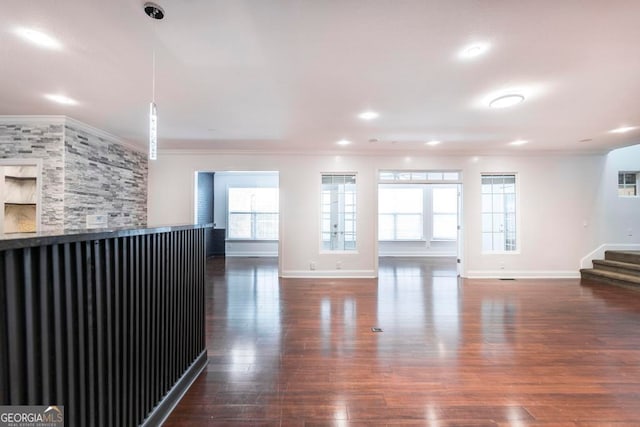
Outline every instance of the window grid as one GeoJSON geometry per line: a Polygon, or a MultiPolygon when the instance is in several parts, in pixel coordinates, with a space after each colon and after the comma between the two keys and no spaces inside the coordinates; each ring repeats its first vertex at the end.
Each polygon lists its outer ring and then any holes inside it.
{"type": "Polygon", "coordinates": [[[236,187],[228,189],[228,204],[229,208],[228,217],[228,239],[261,240],[278,240],[279,217],[278,208],[278,194],[279,192],[277,188],[243,188],[236,187]]]}
{"type": "Polygon", "coordinates": [[[438,181],[446,182],[449,181],[460,181],[460,172],[452,171],[381,171],[379,174],[379,180],[382,182],[398,182],[402,183],[407,182],[415,182],[438,181]]]}
{"type": "Polygon", "coordinates": [[[424,238],[423,227],[423,196],[424,192],[422,188],[394,188],[391,186],[387,188],[381,188],[379,192],[379,201],[378,205],[379,219],[379,240],[419,240],[424,238]]]}
{"type": "Polygon", "coordinates": [[[329,174],[322,174],[321,208],[322,210],[321,235],[322,250],[346,251],[356,250],[356,174],[341,174],[337,175],[329,174]]]}
{"type": "Polygon", "coordinates": [[[517,250],[516,231],[516,178],[514,174],[494,175],[487,175],[483,174],[481,178],[482,194],[482,250],[486,252],[509,252],[517,250]]]}
{"type": "Polygon", "coordinates": [[[458,218],[458,189],[453,187],[446,188],[433,188],[432,193],[433,218],[432,233],[432,238],[440,240],[457,240],[458,218]]]}
{"type": "Polygon", "coordinates": [[[640,173],[640,172],[619,172],[618,177],[618,195],[623,197],[634,196],[638,196],[638,187],[637,189],[640,173]]]}

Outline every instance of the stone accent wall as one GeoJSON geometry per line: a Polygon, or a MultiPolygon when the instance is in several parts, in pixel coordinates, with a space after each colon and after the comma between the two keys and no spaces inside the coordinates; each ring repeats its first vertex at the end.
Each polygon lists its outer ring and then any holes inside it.
{"type": "Polygon", "coordinates": [[[91,134],[67,124],[65,128],[64,148],[65,148],[64,219],[65,229],[81,229],[86,227],[86,215],[107,214],[109,227],[121,227],[125,226],[138,227],[146,226],[147,218],[146,206],[147,198],[147,171],[148,165],[146,155],[116,143],[91,134]]]}
{"type": "Polygon", "coordinates": [[[24,124],[0,124],[0,159],[32,159],[36,158],[43,159],[42,175],[42,184],[41,229],[45,231],[62,229],[64,225],[64,153],[63,137],[64,131],[62,124],[41,124],[28,123],[24,124]]]}
{"type": "Polygon", "coordinates": [[[124,146],[111,138],[101,136],[101,131],[96,130],[95,134],[74,120],[64,118],[46,119],[41,123],[27,119],[0,122],[0,159],[42,159],[42,180],[41,231],[75,230],[86,228],[86,215],[108,214],[108,227],[145,227],[147,222],[147,175],[148,165],[146,155],[124,146]]]}

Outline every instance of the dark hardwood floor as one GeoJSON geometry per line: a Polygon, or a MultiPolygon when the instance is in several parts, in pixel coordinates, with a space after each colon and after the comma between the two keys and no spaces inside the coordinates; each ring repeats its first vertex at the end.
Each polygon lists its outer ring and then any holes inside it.
{"type": "Polygon", "coordinates": [[[640,293],[627,289],[576,280],[457,280],[452,259],[380,260],[380,279],[319,280],[278,278],[276,259],[231,259],[211,259],[208,264],[207,330],[209,362],[205,372],[200,376],[167,421],[166,426],[512,426],[640,426],[640,293]],[[371,332],[373,326],[383,328],[383,332],[371,332]]]}

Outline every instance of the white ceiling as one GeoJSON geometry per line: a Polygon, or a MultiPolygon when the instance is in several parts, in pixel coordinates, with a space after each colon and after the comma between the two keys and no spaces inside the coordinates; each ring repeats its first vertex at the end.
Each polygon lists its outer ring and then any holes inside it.
{"type": "Polygon", "coordinates": [[[157,0],[167,13],[163,21],[153,21],[143,13],[141,0],[3,0],[0,16],[0,115],[68,115],[144,147],[147,136],[148,106],[152,96],[152,56],[156,54],[156,99],[159,115],[159,148],[327,152],[425,153],[470,154],[534,151],[597,152],[640,142],[640,128],[622,135],[607,132],[622,125],[640,126],[640,0],[533,0],[529,1],[353,0],[157,0]],[[524,88],[530,93],[524,103],[509,109],[489,109],[482,101],[489,93],[511,87],[524,88]],[[14,34],[15,27],[37,28],[60,40],[61,50],[47,50],[31,45],[14,34]],[[492,44],[485,56],[463,62],[456,54],[474,40],[492,44]],[[60,106],[42,97],[48,93],[61,93],[79,101],[77,106],[60,106]],[[367,123],[356,116],[364,110],[376,110],[381,117],[367,123]],[[530,141],[519,148],[506,145],[517,138],[530,141]],[[354,142],[343,148],[334,143],[343,137],[354,142]],[[439,146],[424,146],[432,138],[443,141],[439,146]]]}

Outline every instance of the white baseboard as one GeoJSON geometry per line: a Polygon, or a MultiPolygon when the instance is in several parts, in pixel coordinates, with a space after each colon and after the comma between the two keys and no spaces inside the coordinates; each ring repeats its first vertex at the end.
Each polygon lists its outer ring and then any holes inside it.
{"type": "Polygon", "coordinates": [[[446,252],[440,252],[418,253],[409,251],[407,252],[389,252],[385,253],[381,252],[379,253],[379,257],[456,257],[457,255],[456,253],[446,252]]]}
{"type": "Polygon", "coordinates": [[[552,270],[548,271],[542,270],[472,270],[466,272],[466,274],[462,277],[470,279],[504,279],[508,278],[519,279],[535,278],[546,279],[571,279],[580,278],[580,274],[579,271],[566,270],[552,270]]]}
{"type": "Polygon", "coordinates": [[[363,278],[376,278],[377,276],[374,270],[286,270],[288,271],[283,271],[281,277],[286,278],[363,278]]]}
{"type": "Polygon", "coordinates": [[[278,251],[239,251],[235,252],[231,251],[232,252],[228,251],[224,253],[226,257],[278,257],[278,251]]]}

